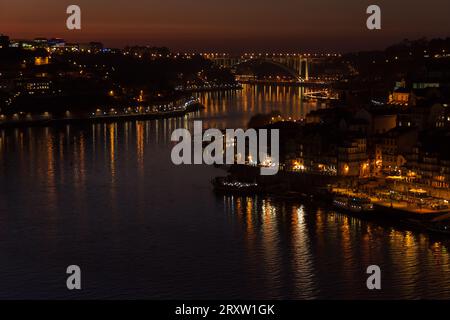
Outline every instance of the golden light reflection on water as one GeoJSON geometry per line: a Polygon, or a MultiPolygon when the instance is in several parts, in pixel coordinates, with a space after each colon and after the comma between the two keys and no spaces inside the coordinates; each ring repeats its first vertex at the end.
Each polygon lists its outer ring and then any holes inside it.
{"type": "Polygon", "coordinates": [[[211,92],[206,92],[198,94],[199,99],[205,108],[201,115],[202,118],[207,118],[212,127],[216,127],[223,128],[227,125],[233,127],[246,127],[247,123],[251,116],[257,113],[268,113],[272,111],[280,111],[283,116],[290,117],[297,119],[303,118],[310,111],[324,106],[316,102],[306,101],[302,98],[306,88],[299,87],[260,85],[256,86],[246,84],[241,91],[211,92]],[[221,117],[226,114],[230,115],[243,112],[245,115],[236,120],[231,116],[227,119],[221,117]]]}
{"type": "MultiPolygon", "coordinates": [[[[320,292],[318,280],[323,272],[330,272],[338,285],[344,283],[360,288],[362,294],[367,293],[361,283],[365,278],[365,268],[372,264],[379,264],[383,270],[389,269],[385,284],[393,287],[393,291],[404,297],[419,298],[422,291],[429,287],[423,280],[429,274],[441,274],[440,278],[433,278],[441,291],[443,296],[450,297],[450,259],[448,249],[450,244],[447,240],[445,245],[426,234],[388,227],[383,227],[374,222],[363,221],[355,217],[317,208],[307,208],[299,204],[287,204],[269,199],[254,197],[235,197],[222,196],[226,211],[231,217],[236,216],[247,234],[248,254],[256,256],[261,252],[260,263],[265,264],[265,269],[279,281],[280,270],[290,270],[296,296],[300,298],[313,298],[320,292]],[[288,260],[282,257],[282,253],[288,255],[288,260]]],[[[267,279],[271,286],[276,288],[280,284],[267,279]]]]}
{"type": "MultiPolygon", "coordinates": [[[[59,145],[58,143],[59,152],[59,156],[58,163],[61,169],[60,172],[60,179],[61,183],[65,184],[65,177],[64,152],[64,135],[63,133],[59,133],[58,137],[59,145]]],[[[32,145],[31,143],[30,146],[32,145]]]]}
{"type": "Polygon", "coordinates": [[[45,128],[45,133],[46,155],[47,159],[46,160],[46,169],[45,176],[47,177],[46,182],[46,193],[48,197],[48,201],[49,205],[51,205],[53,209],[57,209],[57,193],[55,179],[55,171],[54,148],[54,136],[50,132],[49,128],[45,128]]]}
{"type": "Polygon", "coordinates": [[[292,257],[292,269],[294,273],[296,284],[296,289],[295,294],[299,297],[312,299],[314,298],[317,290],[314,268],[314,261],[311,249],[311,243],[306,225],[305,216],[305,211],[304,206],[300,205],[301,206],[294,205],[292,206],[291,219],[291,232],[292,230],[291,244],[293,252],[292,257]]]}
{"type": "Polygon", "coordinates": [[[81,205],[86,190],[87,176],[88,170],[109,170],[111,197],[116,197],[114,186],[117,182],[119,166],[119,158],[123,165],[127,165],[127,161],[132,161],[140,177],[144,174],[146,162],[146,145],[153,144],[157,141],[166,144],[170,138],[170,133],[159,130],[161,125],[173,129],[190,125],[186,116],[178,119],[101,124],[90,124],[87,131],[82,127],[67,125],[63,127],[53,127],[17,128],[9,130],[0,130],[0,172],[5,172],[12,164],[21,176],[33,178],[45,188],[42,192],[46,199],[46,206],[49,211],[58,210],[58,185],[68,186],[73,189],[73,194],[81,205]],[[125,150],[124,155],[119,154],[119,150],[125,150]]]}
{"type": "Polygon", "coordinates": [[[111,176],[111,182],[115,184],[116,178],[116,137],[117,139],[115,132],[116,132],[115,128],[115,124],[109,124],[107,128],[105,126],[105,128],[109,133],[109,143],[106,145],[109,145],[109,164],[111,176]]]}
{"type": "Polygon", "coordinates": [[[139,121],[139,122],[136,123],[136,145],[137,161],[137,165],[139,169],[139,170],[142,174],[144,170],[144,132],[145,128],[143,123],[139,121]]]}
{"type": "Polygon", "coordinates": [[[261,240],[263,249],[263,257],[265,265],[269,275],[266,280],[271,288],[277,288],[277,284],[281,269],[280,270],[279,239],[280,234],[278,228],[277,219],[277,215],[281,214],[280,209],[272,205],[272,203],[268,200],[263,199],[260,206],[256,212],[261,212],[262,219],[261,232],[262,230],[261,240]]]}

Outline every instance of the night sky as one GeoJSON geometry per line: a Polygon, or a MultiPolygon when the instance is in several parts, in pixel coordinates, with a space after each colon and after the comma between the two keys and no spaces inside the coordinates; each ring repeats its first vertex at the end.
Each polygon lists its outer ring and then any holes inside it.
{"type": "Polygon", "coordinates": [[[343,51],[381,48],[407,38],[412,39],[450,36],[450,0],[379,0],[375,1],[359,0],[159,0],[78,0],[73,1],[59,0],[0,0],[0,32],[8,35],[14,39],[42,37],[61,37],[70,42],[102,41],[106,46],[121,47],[130,44],[144,44],[169,47],[175,50],[192,51],[214,50],[232,52],[255,51],[265,52],[302,51],[343,51]],[[366,29],[366,7],[371,4],[379,4],[382,10],[382,31],[370,31],[366,29]],[[66,7],[71,4],[78,4],[82,11],[82,31],[70,31],[66,29],[65,23],[67,16],[66,7]]]}

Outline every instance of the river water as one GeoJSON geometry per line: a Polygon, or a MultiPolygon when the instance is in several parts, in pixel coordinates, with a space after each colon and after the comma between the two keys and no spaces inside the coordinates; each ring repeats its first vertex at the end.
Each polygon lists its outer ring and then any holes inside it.
{"type": "Polygon", "coordinates": [[[319,105],[302,101],[302,88],[246,85],[242,91],[199,94],[207,109],[181,118],[110,123],[9,129],[0,130],[0,298],[71,298],[210,299],[214,298],[233,299],[379,299],[450,298],[450,239],[347,216],[316,205],[297,202],[286,203],[263,197],[218,196],[213,193],[210,183],[212,177],[225,174],[222,170],[203,165],[175,166],[170,159],[171,143],[170,134],[176,128],[192,128],[192,120],[203,120],[204,127],[232,128],[245,127],[252,114],[279,110],[286,117],[300,118],[319,105]],[[82,269],[82,291],[67,291],[66,286],[66,267],[77,264],[82,269]],[[366,288],[366,267],[374,264],[380,266],[382,290],[371,291],[366,288]]]}

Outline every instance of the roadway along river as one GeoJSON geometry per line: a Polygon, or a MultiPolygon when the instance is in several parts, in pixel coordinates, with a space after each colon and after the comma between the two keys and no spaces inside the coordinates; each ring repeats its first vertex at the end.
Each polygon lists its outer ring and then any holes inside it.
{"type": "Polygon", "coordinates": [[[299,118],[316,106],[310,103],[302,103],[300,89],[296,88],[245,86],[244,91],[219,93],[203,93],[199,95],[207,110],[176,119],[123,122],[108,124],[65,125],[51,128],[36,127],[0,130],[0,298],[195,298],[300,299],[323,298],[450,298],[450,240],[373,222],[363,221],[300,202],[288,204],[261,197],[233,197],[217,196],[211,191],[210,178],[224,173],[219,169],[207,166],[175,166],[170,162],[171,132],[178,127],[192,127],[192,119],[202,119],[207,127],[245,127],[252,114],[278,109],[286,116],[299,118]],[[66,289],[66,267],[73,264],[80,265],[82,272],[82,291],[70,292],[66,289]],[[380,265],[382,272],[382,290],[374,292],[366,289],[366,267],[372,264],[380,265]]]}

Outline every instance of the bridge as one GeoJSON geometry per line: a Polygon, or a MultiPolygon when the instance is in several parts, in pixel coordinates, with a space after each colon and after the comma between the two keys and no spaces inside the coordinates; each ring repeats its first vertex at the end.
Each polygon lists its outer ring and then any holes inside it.
{"type": "Polygon", "coordinates": [[[299,82],[308,82],[310,77],[310,66],[312,63],[316,63],[322,60],[341,56],[338,54],[333,53],[325,54],[302,54],[296,53],[292,54],[270,53],[248,53],[238,56],[222,53],[203,53],[203,57],[212,61],[218,65],[234,70],[240,65],[247,62],[260,63],[269,63],[278,66],[299,82]]]}

